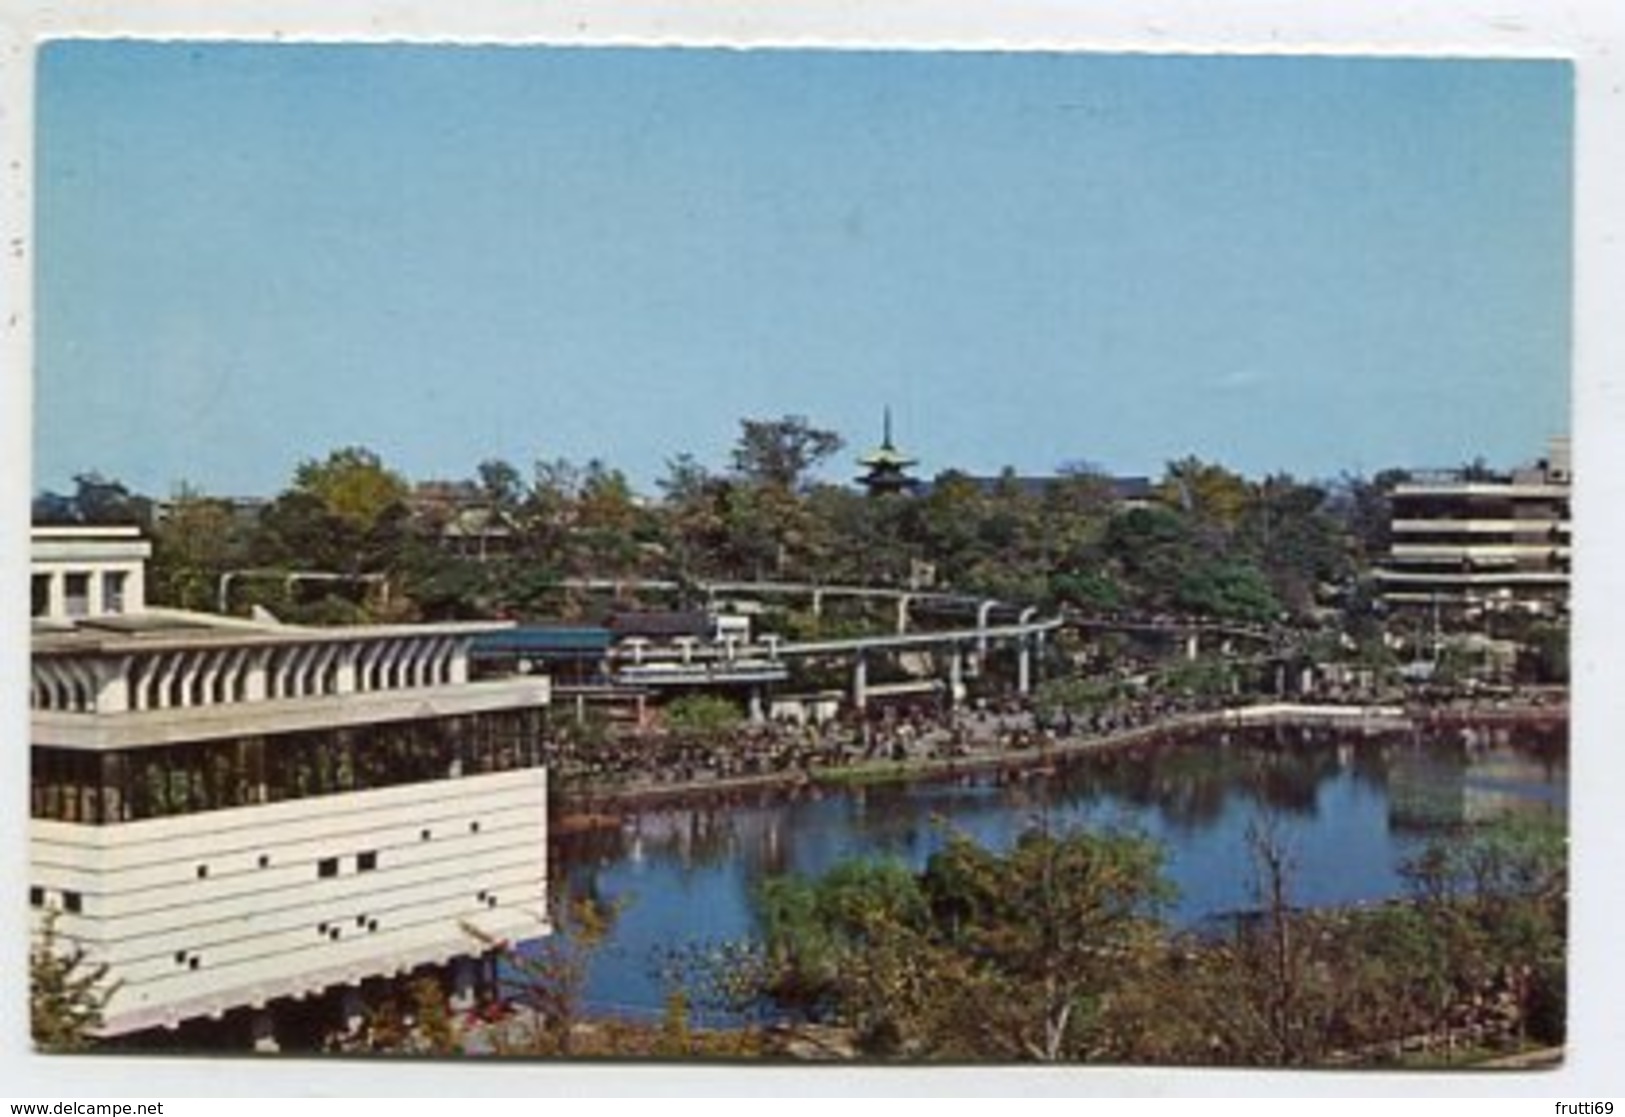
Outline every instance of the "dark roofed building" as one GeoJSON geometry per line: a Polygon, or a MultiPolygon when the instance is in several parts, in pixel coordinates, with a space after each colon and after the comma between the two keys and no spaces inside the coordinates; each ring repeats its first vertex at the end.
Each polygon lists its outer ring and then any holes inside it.
{"type": "Polygon", "coordinates": [[[713,626],[710,616],[705,611],[661,611],[657,612],[626,612],[611,614],[606,627],[616,640],[636,637],[651,640],[672,640],[685,637],[704,639],[711,633],[713,626]]]}

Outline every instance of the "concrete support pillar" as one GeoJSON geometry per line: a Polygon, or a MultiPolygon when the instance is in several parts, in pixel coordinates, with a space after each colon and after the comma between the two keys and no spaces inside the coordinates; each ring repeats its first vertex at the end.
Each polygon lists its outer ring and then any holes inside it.
{"type": "Polygon", "coordinates": [[[985,656],[988,648],[988,638],[986,633],[989,615],[996,602],[987,599],[978,606],[977,617],[977,627],[979,631],[977,645],[978,659],[985,656]]]}
{"type": "Polygon", "coordinates": [[[48,600],[47,617],[62,618],[66,614],[65,581],[64,571],[56,570],[48,573],[48,600]]]}
{"type": "Polygon", "coordinates": [[[905,594],[899,596],[897,600],[896,629],[897,634],[902,635],[908,631],[909,609],[912,598],[905,594]]]}
{"type": "Polygon", "coordinates": [[[470,643],[466,641],[458,641],[450,656],[447,680],[450,685],[462,685],[467,684],[469,677],[470,643]]]}
{"type": "MultiPolygon", "coordinates": [[[[634,698],[636,726],[639,730],[647,729],[649,722],[648,710],[646,696],[639,694],[634,698]]],[[[584,701],[584,699],[578,697],[578,701],[584,701]]],[[[584,709],[581,716],[584,718],[584,709]]]]}
{"type": "Polygon", "coordinates": [[[1018,641],[1018,661],[1017,688],[1018,694],[1025,696],[1031,692],[1031,667],[1032,651],[1030,641],[1024,637],[1018,641]]]}
{"type": "MultiPolygon", "coordinates": [[[[335,692],[341,695],[354,693],[357,686],[357,673],[356,669],[357,649],[355,645],[347,645],[340,650],[336,666],[335,685],[335,692]]],[[[455,672],[455,662],[452,670],[455,672]]]]}
{"type": "Polygon", "coordinates": [[[815,589],[812,593],[811,611],[814,618],[820,618],[822,614],[823,592],[815,589]]]}
{"type": "Polygon", "coordinates": [[[860,652],[854,657],[852,693],[853,704],[857,710],[862,711],[866,709],[867,701],[867,657],[860,652]]]}
{"type": "Polygon", "coordinates": [[[104,591],[104,578],[101,571],[95,569],[89,573],[87,590],[88,604],[88,616],[103,616],[106,612],[106,605],[104,591]]]}
{"type": "MultiPolygon", "coordinates": [[[[585,695],[578,693],[575,697],[575,719],[577,725],[584,725],[586,718],[586,702],[585,695]]],[[[641,695],[638,700],[641,704],[642,699],[641,695]]]]}
{"type": "Polygon", "coordinates": [[[964,656],[961,650],[956,646],[951,650],[949,666],[949,693],[950,705],[956,707],[964,698],[964,656]]]}
{"type": "Polygon", "coordinates": [[[763,703],[761,687],[752,687],[749,694],[749,719],[752,725],[760,725],[766,720],[763,703]]]}
{"type": "Polygon", "coordinates": [[[96,661],[94,708],[97,713],[119,713],[127,711],[130,707],[129,673],[131,664],[129,656],[110,661],[102,660],[96,661]]]}
{"type": "Polygon", "coordinates": [[[251,654],[244,668],[244,697],[246,701],[257,701],[266,699],[268,695],[268,670],[269,650],[261,650],[251,654]]]}
{"type": "Polygon", "coordinates": [[[1198,657],[1199,649],[1199,635],[1193,630],[1187,637],[1185,647],[1185,658],[1188,660],[1194,660],[1198,657]]]}
{"type": "Polygon", "coordinates": [[[145,563],[137,563],[128,569],[124,590],[123,611],[127,613],[144,611],[146,606],[145,591],[145,563]]]}
{"type": "Polygon", "coordinates": [[[1275,688],[1277,695],[1284,695],[1286,683],[1286,670],[1284,664],[1277,664],[1275,668],[1275,688]]]}
{"type": "Polygon", "coordinates": [[[256,1053],[274,1054],[281,1050],[275,1035],[274,1018],[269,1009],[257,1009],[252,1012],[250,1023],[251,1038],[253,1049],[256,1053]]]}

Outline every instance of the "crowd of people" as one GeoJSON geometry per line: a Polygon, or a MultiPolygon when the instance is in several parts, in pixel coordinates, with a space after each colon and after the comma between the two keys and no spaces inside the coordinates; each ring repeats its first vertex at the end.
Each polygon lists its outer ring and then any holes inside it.
{"type": "MultiPolygon", "coordinates": [[[[1004,759],[1027,759],[1053,748],[1073,748],[1161,727],[1173,728],[1193,718],[1279,696],[1275,691],[1175,689],[1125,677],[1086,702],[1071,704],[1043,696],[1005,694],[952,705],[941,695],[873,704],[861,711],[848,708],[834,718],[811,720],[782,716],[706,732],[674,730],[657,717],[648,725],[617,727],[599,718],[557,720],[544,747],[545,760],[561,787],[613,793],[723,786],[739,781],[799,782],[838,771],[866,774],[955,763],[997,763],[1004,759]]],[[[1316,704],[1367,705],[1409,700],[1425,706],[1422,695],[1380,693],[1352,678],[1315,680],[1293,697],[1316,704]]]]}
{"type": "Polygon", "coordinates": [[[546,760],[561,785],[605,791],[714,786],[740,780],[774,779],[795,782],[833,771],[870,772],[890,766],[924,766],[953,761],[986,762],[1168,724],[1183,716],[1220,710],[1227,704],[1215,698],[1149,694],[1129,697],[1089,710],[1042,709],[1030,698],[1013,696],[952,707],[932,702],[877,704],[824,721],[800,723],[787,718],[743,724],[716,732],[680,732],[657,726],[617,731],[600,723],[589,727],[571,722],[559,726],[546,747],[546,760]]]}

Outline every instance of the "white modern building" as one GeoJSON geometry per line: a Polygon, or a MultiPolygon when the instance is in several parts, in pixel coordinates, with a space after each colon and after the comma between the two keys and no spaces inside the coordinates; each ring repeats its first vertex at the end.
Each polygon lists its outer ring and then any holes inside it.
{"type": "Polygon", "coordinates": [[[1472,612],[1507,610],[1553,613],[1567,611],[1571,546],[1570,493],[1572,480],[1568,439],[1552,439],[1546,458],[1506,473],[1455,470],[1415,473],[1394,488],[1391,495],[1390,552],[1378,572],[1384,599],[1394,606],[1425,606],[1472,612]]]}
{"type": "Polygon", "coordinates": [[[358,1013],[363,985],[428,969],[449,978],[458,997],[469,997],[493,940],[530,940],[546,933],[546,778],[540,755],[549,681],[535,675],[472,681],[468,671],[470,643],[501,623],[311,628],[151,608],[144,600],[144,563],[151,548],[133,529],[35,529],[33,540],[32,738],[29,897],[36,914],[57,907],[60,934],[84,946],[118,984],[102,1029],[110,1036],[228,1017],[269,1047],[282,1007],[329,996],[358,1013]]]}

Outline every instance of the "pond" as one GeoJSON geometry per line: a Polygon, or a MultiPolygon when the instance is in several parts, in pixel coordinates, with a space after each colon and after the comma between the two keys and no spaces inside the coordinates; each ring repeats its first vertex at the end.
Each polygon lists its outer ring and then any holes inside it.
{"type": "Polygon", "coordinates": [[[1565,728],[1503,727],[1370,736],[1278,729],[1202,734],[1078,757],[1040,773],[986,773],[910,783],[756,791],[630,811],[616,827],[557,837],[551,849],[555,887],[622,903],[612,934],[593,960],[587,987],[588,1011],[648,1018],[659,1015],[665,992],[657,973],[662,951],[687,944],[742,940],[757,932],[752,898],[765,877],[787,873],[818,874],[852,857],[892,858],[918,869],[954,830],[993,848],[1008,848],[1027,827],[1130,829],[1160,842],[1177,898],[1165,916],[1186,929],[1255,907],[1255,875],[1248,831],[1267,825],[1284,840],[1292,864],[1291,901],[1301,907],[1377,901],[1404,893],[1401,866],[1434,836],[1454,826],[1516,812],[1564,815],[1568,780],[1565,728]]]}

